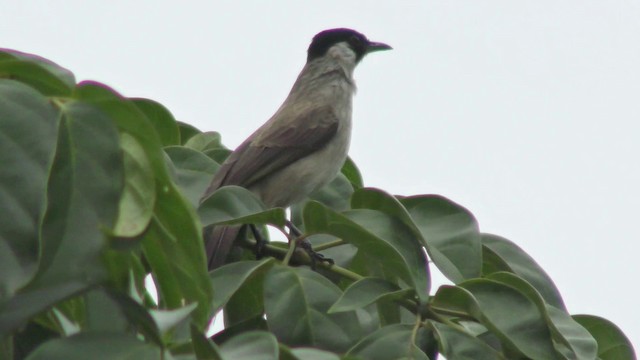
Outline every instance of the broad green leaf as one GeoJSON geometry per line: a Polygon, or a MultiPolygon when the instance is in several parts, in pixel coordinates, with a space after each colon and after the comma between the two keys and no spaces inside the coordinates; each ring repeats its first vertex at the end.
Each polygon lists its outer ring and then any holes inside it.
{"type": "MultiPolygon", "coordinates": [[[[225,310],[224,314],[225,328],[221,331],[215,334],[212,339],[217,344],[221,344],[234,337],[250,331],[268,331],[268,327],[264,315],[264,311],[262,311],[257,315],[251,318],[246,318],[241,321],[235,322],[229,325],[227,323],[228,312],[225,310]]],[[[237,296],[240,292],[247,287],[242,287],[240,291],[236,293],[237,296]]],[[[259,292],[262,292],[262,287],[259,292]]]]}
{"type": "Polygon", "coordinates": [[[17,80],[30,86],[37,90],[44,95],[51,96],[68,96],[72,91],[75,85],[75,79],[73,74],[69,71],[50,61],[39,56],[6,49],[0,49],[0,78],[5,78],[17,80]]]}
{"type": "Polygon", "coordinates": [[[443,197],[435,195],[419,195],[405,198],[400,200],[421,232],[425,247],[434,263],[446,277],[455,283],[459,283],[464,280],[480,277],[482,262],[482,251],[477,221],[467,209],[443,197]]]}
{"type": "Polygon", "coordinates": [[[191,338],[195,355],[198,360],[222,360],[219,350],[218,346],[214,343],[205,337],[205,335],[194,326],[190,326],[191,334],[191,338]]]}
{"type": "Polygon", "coordinates": [[[356,190],[363,187],[363,180],[360,172],[354,161],[348,156],[341,170],[341,172],[349,181],[356,190]]]}
{"type": "MultiPolygon", "coordinates": [[[[293,349],[287,349],[290,353],[294,360],[340,360],[340,356],[334,353],[318,349],[310,348],[295,348],[293,349]]],[[[282,356],[282,350],[281,352],[281,358],[282,356]]]]}
{"type": "Polygon", "coordinates": [[[155,193],[156,193],[154,177],[148,160],[144,150],[134,137],[126,133],[122,133],[120,137],[121,145],[124,156],[124,190],[120,199],[118,216],[113,231],[113,236],[124,237],[133,237],[139,235],[148,225],[152,216],[156,198],[155,193]]]}
{"type": "Polygon", "coordinates": [[[319,274],[305,268],[294,268],[282,266],[275,266],[267,273],[264,284],[264,300],[266,317],[269,329],[280,341],[292,346],[310,346],[338,352],[346,350],[360,336],[361,330],[358,320],[353,312],[349,312],[334,314],[326,314],[329,307],[337,300],[341,293],[339,289],[327,279],[319,274]]]}
{"type": "Polygon", "coordinates": [[[207,271],[201,228],[193,209],[173,186],[169,191],[158,191],[154,219],[143,237],[142,243],[146,258],[156,276],[154,277],[160,293],[162,303],[172,309],[181,308],[185,303],[198,302],[198,307],[193,314],[195,323],[201,328],[205,327],[211,315],[212,290],[207,271]]]}
{"type": "Polygon", "coordinates": [[[403,358],[419,360],[428,360],[427,355],[420,349],[425,346],[421,342],[425,338],[424,329],[419,329],[414,339],[413,334],[413,325],[405,324],[396,324],[384,327],[369,335],[361,340],[346,353],[346,355],[370,360],[379,360],[398,359],[403,358]]]}
{"type": "Polygon", "coordinates": [[[366,306],[380,300],[389,300],[403,298],[410,298],[415,293],[410,289],[403,290],[395,284],[383,279],[368,277],[357,281],[347,288],[337,301],[331,307],[328,312],[331,313],[355,310],[366,306]]]}
{"type": "Polygon", "coordinates": [[[232,338],[223,344],[220,348],[220,354],[224,360],[277,360],[279,357],[278,343],[275,337],[271,333],[260,331],[252,331],[232,338]]]}
{"type": "Polygon", "coordinates": [[[205,152],[207,150],[215,149],[219,148],[223,148],[221,141],[221,137],[219,133],[213,131],[209,132],[198,133],[192,136],[184,145],[185,146],[201,152],[205,152]]]}
{"type": "Polygon", "coordinates": [[[330,183],[309,195],[309,199],[317,201],[334,210],[341,211],[349,209],[349,200],[354,191],[353,187],[347,178],[343,174],[339,173],[330,183]]]}
{"type": "Polygon", "coordinates": [[[214,224],[220,224],[227,225],[253,223],[256,224],[270,224],[282,228],[286,219],[285,211],[281,208],[275,208],[266,210],[265,205],[258,199],[256,195],[241,187],[237,186],[224,186],[217,190],[202,202],[198,210],[203,226],[208,226],[214,224]]]}
{"type": "Polygon", "coordinates": [[[192,125],[179,121],[177,121],[180,137],[180,145],[184,145],[189,139],[197,134],[201,133],[202,132],[192,125]]]}
{"type": "Polygon", "coordinates": [[[77,333],[81,330],[78,324],[74,323],[69,319],[61,312],[54,308],[53,313],[56,318],[57,322],[61,325],[63,332],[63,336],[69,336],[73,335],[77,333]]]}
{"type": "Polygon", "coordinates": [[[396,219],[378,211],[363,209],[347,211],[341,214],[334,211],[316,202],[309,202],[305,207],[303,214],[307,234],[323,233],[334,235],[356,246],[361,251],[365,251],[373,259],[386,259],[379,264],[384,268],[388,280],[394,281],[396,277],[401,279],[416,291],[418,298],[423,302],[428,301],[429,280],[427,270],[427,263],[420,246],[414,239],[405,225],[396,219]]]}
{"type": "Polygon", "coordinates": [[[219,166],[215,161],[198,151],[184,146],[170,146],[163,149],[169,157],[175,169],[175,176],[174,180],[180,188],[182,193],[194,207],[198,207],[201,199],[219,166]]]}
{"type": "Polygon", "coordinates": [[[441,286],[433,299],[433,305],[435,309],[441,308],[471,315],[495,334],[508,348],[518,352],[531,359],[555,359],[559,356],[554,347],[544,314],[540,312],[536,304],[524,294],[512,287],[496,281],[483,279],[476,279],[463,282],[456,287],[452,286],[441,286]]]}
{"type": "Polygon", "coordinates": [[[525,280],[512,273],[506,272],[497,272],[486,277],[492,280],[500,282],[516,289],[526,296],[535,303],[539,310],[546,320],[556,345],[556,349],[560,352],[565,353],[569,358],[588,359],[592,359],[596,358],[597,348],[597,344],[590,334],[581,326],[577,323],[565,312],[545,303],[539,292],[529,283],[525,280]]]}
{"type": "Polygon", "coordinates": [[[164,351],[160,348],[141,341],[134,336],[122,333],[100,332],[83,332],[70,337],[55,339],[47,342],[28,355],[27,360],[84,360],[88,358],[95,360],[130,359],[143,360],[172,359],[171,354],[164,351]]]}
{"type": "Polygon", "coordinates": [[[37,270],[37,265],[39,245],[38,240],[38,230],[42,215],[48,174],[55,150],[59,115],[47,99],[31,88],[16,81],[0,79],[0,163],[2,167],[0,174],[0,214],[6,214],[0,217],[0,300],[7,299],[28,282],[37,270]]]}
{"type": "Polygon", "coordinates": [[[213,307],[213,312],[217,312],[221,307],[225,305],[232,295],[250,279],[257,276],[264,276],[265,272],[273,265],[273,259],[266,259],[258,261],[243,261],[227,264],[215,270],[210,273],[211,283],[214,290],[213,307]]]}
{"type": "Polygon", "coordinates": [[[180,145],[180,132],[176,121],[171,113],[162,105],[150,99],[136,98],[131,100],[146,116],[154,127],[159,136],[161,142],[163,146],[180,145]]]}
{"type": "Polygon", "coordinates": [[[113,226],[122,187],[123,170],[117,132],[110,118],[92,106],[76,102],[64,104],[59,126],[57,147],[48,181],[46,208],[42,222],[40,259],[39,268],[32,282],[22,290],[20,296],[5,304],[0,312],[12,311],[4,325],[10,328],[19,324],[63,298],[73,295],[104,279],[107,273],[100,258],[105,240],[103,229],[113,226]]]}
{"type": "Polygon", "coordinates": [[[482,234],[483,256],[483,274],[488,275],[493,272],[498,271],[507,271],[512,272],[524,279],[536,288],[547,303],[566,312],[566,308],[559,292],[552,280],[540,266],[527,254],[522,249],[512,242],[504,238],[495,235],[487,234],[482,234]]]}
{"type": "Polygon", "coordinates": [[[439,346],[439,352],[444,355],[447,359],[464,360],[502,360],[506,359],[503,355],[479,339],[468,333],[441,323],[429,321],[429,326],[434,330],[439,346]]]}
{"type": "Polygon", "coordinates": [[[591,315],[574,315],[573,319],[587,329],[596,340],[598,344],[598,357],[603,360],[636,360],[636,355],[633,346],[629,340],[624,334],[621,329],[611,322],[603,318],[591,315]]]}
{"type": "Polygon", "coordinates": [[[109,116],[121,132],[127,133],[135,138],[145,151],[153,172],[156,179],[156,188],[167,191],[172,187],[171,181],[167,169],[160,139],[154,127],[146,116],[132,101],[128,100],[103,84],[87,81],[79,83],[73,94],[74,98],[97,107],[109,116]]]}

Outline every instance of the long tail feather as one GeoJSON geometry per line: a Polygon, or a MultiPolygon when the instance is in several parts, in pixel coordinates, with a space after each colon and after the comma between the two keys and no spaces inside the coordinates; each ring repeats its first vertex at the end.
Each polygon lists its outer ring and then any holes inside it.
{"type": "Polygon", "coordinates": [[[208,262],[208,269],[213,270],[223,265],[224,264],[239,233],[242,227],[234,226],[216,226],[216,227],[205,229],[204,238],[205,236],[206,251],[208,262]]]}

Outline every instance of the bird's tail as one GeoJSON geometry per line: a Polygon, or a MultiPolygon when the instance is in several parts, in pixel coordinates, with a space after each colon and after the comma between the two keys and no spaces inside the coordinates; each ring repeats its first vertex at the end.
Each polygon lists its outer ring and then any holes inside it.
{"type": "Polygon", "coordinates": [[[216,226],[205,229],[204,235],[206,251],[208,262],[208,269],[213,270],[223,265],[224,264],[241,229],[239,226],[216,226]]]}

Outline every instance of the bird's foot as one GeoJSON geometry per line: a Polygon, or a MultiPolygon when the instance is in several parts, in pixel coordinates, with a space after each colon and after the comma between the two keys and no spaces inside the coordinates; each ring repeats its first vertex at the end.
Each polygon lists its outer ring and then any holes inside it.
{"type": "Polygon", "coordinates": [[[319,262],[325,262],[331,265],[335,263],[333,259],[326,257],[322,254],[313,250],[311,243],[307,239],[302,239],[296,242],[298,243],[295,245],[304,250],[311,259],[311,263],[310,265],[312,270],[316,270],[317,264],[319,262]]]}
{"type": "Polygon", "coordinates": [[[259,260],[263,258],[265,254],[265,249],[268,242],[262,235],[255,225],[251,224],[249,226],[256,241],[255,250],[256,259],[259,260]]]}

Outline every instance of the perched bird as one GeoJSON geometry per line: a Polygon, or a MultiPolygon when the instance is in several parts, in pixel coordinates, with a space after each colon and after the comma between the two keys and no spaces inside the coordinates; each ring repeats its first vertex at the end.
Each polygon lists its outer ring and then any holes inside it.
{"type": "MultiPolygon", "coordinates": [[[[356,89],[353,77],[354,67],[370,52],[392,49],[389,45],[370,41],[362,34],[351,29],[337,28],[320,32],[313,39],[308,49],[306,63],[285,101],[271,118],[244,141],[236,150],[231,153],[216,173],[204,195],[203,200],[220,187],[227,185],[236,185],[244,187],[256,194],[268,207],[286,207],[302,200],[308,195],[333,180],[346,160],[351,135],[352,97],[356,89]]],[[[218,226],[205,233],[205,238],[209,269],[215,269],[224,263],[239,232],[240,227],[218,226]]]]}

